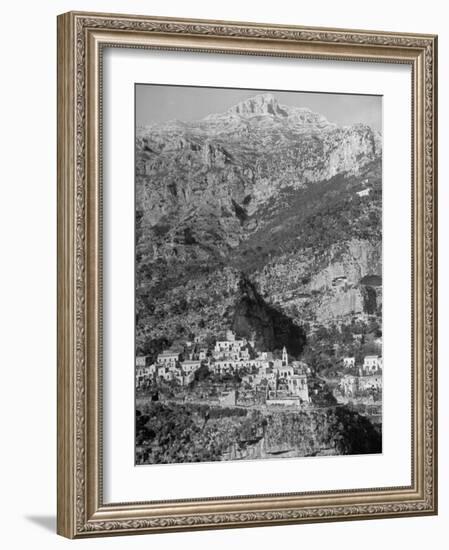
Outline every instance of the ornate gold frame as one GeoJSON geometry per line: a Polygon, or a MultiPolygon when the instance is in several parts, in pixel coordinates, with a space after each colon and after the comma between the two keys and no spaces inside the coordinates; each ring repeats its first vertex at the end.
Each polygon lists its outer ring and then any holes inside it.
{"type": "Polygon", "coordinates": [[[437,514],[437,456],[436,417],[437,288],[436,177],[437,37],[428,35],[297,27],[245,23],[70,12],[58,17],[58,522],[58,533],[71,538],[105,535],[255,526],[296,523],[437,514]],[[201,500],[113,504],[103,504],[102,497],[101,389],[101,290],[102,286],[101,257],[101,52],[105,45],[117,47],[149,48],[258,55],[301,57],[410,64],[412,69],[413,237],[413,309],[412,465],[413,477],[411,486],[362,490],[205,499],[201,500]]]}

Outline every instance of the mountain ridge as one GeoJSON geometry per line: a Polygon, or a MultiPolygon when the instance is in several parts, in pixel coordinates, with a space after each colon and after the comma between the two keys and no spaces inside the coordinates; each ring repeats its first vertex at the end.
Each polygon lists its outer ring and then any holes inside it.
{"type": "MultiPolygon", "coordinates": [[[[305,319],[327,323],[331,319],[363,312],[363,289],[359,282],[365,276],[381,276],[381,164],[382,152],[380,134],[364,124],[340,127],[311,110],[281,105],[272,94],[259,94],[232,107],[223,113],[214,114],[197,121],[156,124],[138,131],[136,137],[137,345],[142,346],[151,339],[198,332],[205,336],[224,325],[231,326],[238,303],[238,293],[242,280],[249,279],[266,302],[299,326],[305,319]],[[341,276],[342,270],[353,272],[346,290],[333,287],[333,280],[341,276]],[[275,270],[291,264],[283,274],[284,294],[281,283],[273,285],[275,270]],[[369,197],[358,197],[357,190],[369,189],[369,197]],[[210,300],[205,290],[208,279],[212,283],[210,300]],[[286,295],[292,293],[301,297],[293,299],[286,295]],[[360,254],[362,248],[366,253],[363,260],[360,254]]],[[[374,302],[374,309],[380,305],[381,294],[378,290],[374,302]]]]}

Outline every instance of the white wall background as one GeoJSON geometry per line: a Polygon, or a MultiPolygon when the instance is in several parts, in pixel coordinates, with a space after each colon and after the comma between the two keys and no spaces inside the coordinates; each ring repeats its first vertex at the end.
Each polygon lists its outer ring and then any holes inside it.
{"type": "Polygon", "coordinates": [[[368,550],[399,545],[410,550],[429,548],[437,550],[446,548],[449,531],[449,402],[445,395],[449,388],[448,305],[449,260],[446,237],[449,233],[449,218],[444,210],[449,200],[447,181],[449,166],[448,156],[449,34],[444,3],[437,0],[397,2],[381,0],[369,4],[355,0],[295,2],[289,0],[228,0],[224,2],[168,0],[161,2],[140,2],[136,0],[71,0],[28,2],[16,0],[2,6],[0,112],[1,188],[0,211],[1,260],[0,278],[1,452],[0,457],[1,545],[5,548],[64,548],[75,544],[78,548],[112,547],[173,549],[180,546],[200,550],[209,548],[266,549],[280,546],[368,550]],[[440,199],[440,400],[440,513],[438,517],[357,522],[101,539],[70,542],[55,535],[56,493],[56,114],[56,14],[71,10],[83,10],[325,26],[439,33],[440,199]]]}

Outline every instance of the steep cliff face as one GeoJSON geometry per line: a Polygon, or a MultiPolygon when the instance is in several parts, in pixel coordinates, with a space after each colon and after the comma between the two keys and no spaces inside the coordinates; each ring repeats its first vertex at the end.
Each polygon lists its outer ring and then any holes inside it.
{"type": "Polygon", "coordinates": [[[343,407],[333,409],[306,411],[298,413],[280,412],[269,416],[265,432],[264,449],[266,454],[292,453],[296,456],[308,456],[327,453],[332,454],[355,454],[378,453],[382,450],[381,438],[371,423],[363,417],[343,407]]]}
{"type": "Polygon", "coordinates": [[[147,404],[137,411],[136,422],[136,441],[139,446],[142,463],[162,463],[211,461],[284,457],[300,457],[322,455],[346,455],[378,453],[382,451],[381,435],[366,418],[343,407],[328,409],[285,411],[274,411],[265,415],[258,411],[230,409],[217,411],[206,406],[182,405],[171,403],[156,403],[147,404]]]}
{"type": "MultiPolygon", "coordinates": [[[[298,328],[305,319],[322,322],[379,307],[380,293],[374,287],[360,283],[364,276],[381,276],[381,146],[379,134],[366,125],[339,127],[309,110],[279,104],[272,94],[261,94],[235,106],[224,113],[211,115],[199,121],[185,123],[177,121],[138,129],[136,143],[136,243],[137,344],[140,348],[155,338],[165,337],[172,339],[191,333],[206,335],[233,325],[240,330],[250,330],[255,309],[248,308],[241,296],[241,281],[249,281],[269,309],[272,319],[264,319],[262,324],[273,327],[275,317],[284,315],[298,328]],[[369,188],[369,195],[361,197],[356,193],[362,188],[369,188]]],[[[267,343],[273,328],[261,330],[267,343]]]]}
{"type": "Polygon", "coordinates": [[[304,411],[274,412],[262,419],[252,419],[256,422],[252,434],[247,437],[241,433],[239,439],[228,447],[224,455],[228,460],[319,456],[370,454],[382,452],[382,439],[380,434],[367,419],[343,407],[335,409],[304,411]]]}
{"type": "Polygon", "coordinates": [[[281,305],[283,310],[289,312],[293,317],[297,316],[304,321],[315,321],[325,323],[329,320],[337,320],[352,314],[368,313],[373,315],[381,303],[381,291],[382,257],[381,242],[371,242],[367,240],[352,239],[334,244],[317,254],[315,248],[302,253],[295,252],[277,256],[266,264],[263,269],[257,272],[254,276],[263,296],[269,297],[281,305]],[[370,276],[377,276],[376,285],[364,283],[364,279],[370,276]],[[369,292],[371,301],[369,309],[366,305],[369,292]]]}

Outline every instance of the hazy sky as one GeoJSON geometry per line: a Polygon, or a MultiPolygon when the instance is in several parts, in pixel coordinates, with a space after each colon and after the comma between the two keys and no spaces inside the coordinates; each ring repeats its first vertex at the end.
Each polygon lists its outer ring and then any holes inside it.
{"type": "Polygon", "coordinates": [[[142,126],[156,122],[162,122],[175,119],[183,121],[200,119],[210,114],[223,112],[234,105],[257,94],[269,92],[273,94],[281,104],[292,106],[306,107],[325,116],[330,122],[334,122],[340,125],[348,125],[356,123],[365,123],[380,131],[382,127],[382,96],[307,92],[220,88],[180,86],[145,84],[136,84],[136,125],[142,126]]]}

